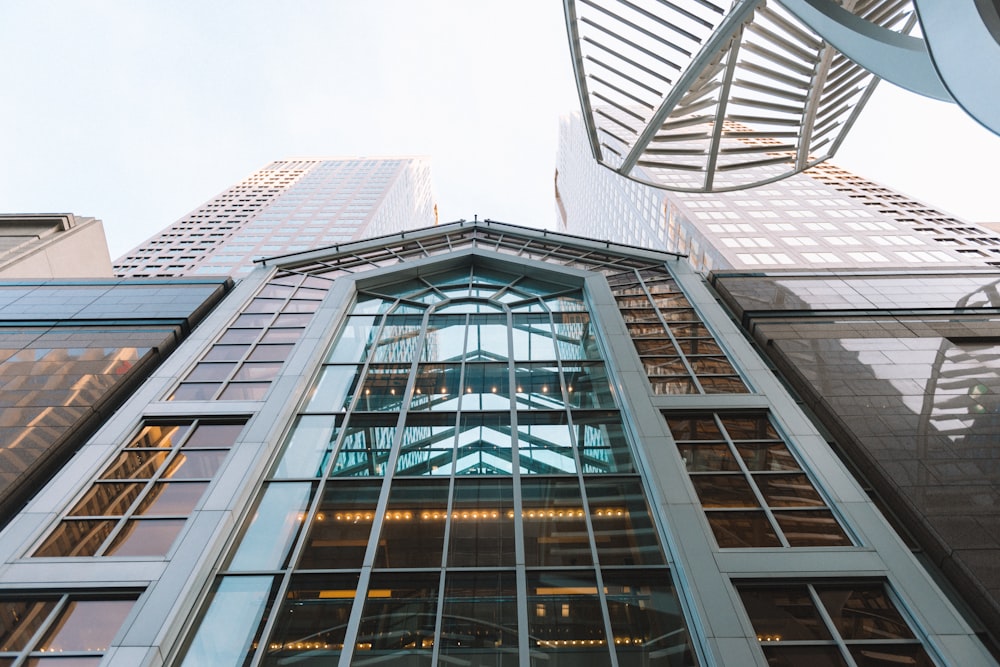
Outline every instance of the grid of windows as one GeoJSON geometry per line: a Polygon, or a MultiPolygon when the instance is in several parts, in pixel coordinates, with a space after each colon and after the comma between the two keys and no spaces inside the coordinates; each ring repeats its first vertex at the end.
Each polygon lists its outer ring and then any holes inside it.
{"type": "Polygon", "coordinates": [[[630,271],[609,277],[609,283],[655,394],[748,393],[748,389],[715,339],[676,283],[664,269],[647,269],[640,271],[630,271]]]}
{"type": "Polygon", "coordinates": [[[737,588],[768,664],[777,667],[791,667],[799,665],[828,665],[834,667],[884,667],[891,665],[909,665],[915,667],[933,667],[934,663],[915,636],[884,585],[879,582],[864,581],[849,583],[738,583],[737,588]]]}
{"type": "Polygon", "coordinates": [[[361,293],[262,491],[251,520],[217,583],[182,664],[269,665],[350,658],[351,664],[389,660],[411,664],[521,665],[544,660],[548,665],[608,664],[615,655],[620,665],[691,665],[695,661],[665,555],[654,527],[579,289],[477,267],[429,276],[361,293]],[[256,630],[220,648],[218,640],[236,614],[256,630]]]}
{"type": "Polygon", "coordinates": [[[330,287],[330,280],[291,274],[273,280],[263,287],[243,311],[230,325],[186,376],[170,396],[170,400],[261,400],[330,287]]]}
{"type": "Polygon", "coordinates": [[[32,555],[36,557],[129,556],[162,556],[167,553],[191,512],[200,500],[243,427],[244,423],[224,423],[208,421],[185,421],[146,425],[99,476],[32,555]]]}
{"type": "Polygon", "coordinates": [[[664,413],[677,446],[719,546],[723,548],[746,547],[762,547],[851,546],[851,542],[826,503],[774,427],[767,415],[735,413],[684,415],[664,413]]]}
{"type": "Polygon", "coordinates": [[[34,595],[16,594],[0,595],[0,666],[12,667],[16,664],[32,667],[96,667],[133,607],[136,597],[134,593],[124,593],[118,597],[109,596],[104,592],[99,596],[91,596],[83,593],[34,595]]]}

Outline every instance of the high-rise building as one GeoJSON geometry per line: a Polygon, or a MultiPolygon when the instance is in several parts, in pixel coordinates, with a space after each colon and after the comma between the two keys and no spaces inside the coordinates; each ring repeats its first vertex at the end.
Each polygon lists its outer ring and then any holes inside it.
{"type": "Polygon", "coordinates": [[[260,261],[0,535],[0,661],[44,667],[83,664],[110,667],[369,664],[566,665],[996,665],[981,643],[689,265],[678,255],[491,222],[459,222],[260,261]]]}
{"type": "Polygon", "coordinates": [[[435,225],[436,215],[431,188],[429,160],[424,157],[351,158],[282,160],[272,163],[212,199],[115,261],[115,274],[124,277],[223,275],[242,276],[249,273],[256,258],[282,255],[405,229],[435,225]]]}
{"type": "MultiPolygon", "coordinates": [[[[556,172],[556,187],[560,228],[571,233],[687,254],[692,265],[703,272],[724,269],[749,270],[809,268],[914,269],[1000,265],[1000,234],[958,219],[917,200],[827,163],[754,189],[711,193],[673,192],[651,187],[625,178],[593,161],[581,118],[575,115],[562,118],[556,172]]],[[[649,183],[682,177],[648,169],[644,177],[649,183]]]]}
{"type": "Polygon", "coordinates": [[[65,213],[61,214],[0,214],[0,279],[111,278],[113,273],[102,221],[94,218],[65,213]]]}

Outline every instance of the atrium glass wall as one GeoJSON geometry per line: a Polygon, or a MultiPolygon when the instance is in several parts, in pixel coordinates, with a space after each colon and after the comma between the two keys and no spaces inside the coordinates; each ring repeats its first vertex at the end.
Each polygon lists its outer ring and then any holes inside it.
{"type": "Polygon", "coordinates": [[[695,663],[680,605],[594,333],[594,325],[581,288],[469,266],[360,292],[262,490],[241,540],[231,553],[188,648],[182,665],[325,665],[347,660],[350,664],[421,665],[455,663],[471,665],[651,665],[676,667],[695,663]],[[251,628],[234,636],[232,628],[251,628]]]}

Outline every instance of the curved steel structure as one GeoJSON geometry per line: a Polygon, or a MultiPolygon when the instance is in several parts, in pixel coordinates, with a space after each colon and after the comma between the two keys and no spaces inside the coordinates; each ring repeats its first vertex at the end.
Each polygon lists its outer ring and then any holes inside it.
{"type": "Polygon", "coordinates": [[[935,0],[753,0],[564,0],[573,65],[592,150],[599,163],[625,176],[659,188],[700,192],[735,190],[774,181],[810,167],[834,155],[880,77],[920,94],[957,103],[987,128],[1000,130],[1000,105],[994,104],[1000,73],[967,67],[968,62],[1000,62],[1000,46],[992,22],[996,9],[990,0],[963,3],[935,0]],[[924,38],[909,36],[919,21],[924,38]]]}

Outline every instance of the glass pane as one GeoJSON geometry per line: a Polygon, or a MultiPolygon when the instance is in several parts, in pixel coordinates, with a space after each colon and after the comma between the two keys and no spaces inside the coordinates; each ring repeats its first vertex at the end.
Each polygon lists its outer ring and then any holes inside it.
{"type": "MultiPolygon", "coordinates": [[[[98,667],[102,660],[101,656],[86,657],[82,656],[75,656],[69,657],[61,656],[58,657],[30,658],[24,663],[25,667],[98,667]]],[[[6,663],[0,658],[0,665],[8,664],[13,666],[13,661],[6,663]]]]}
{"type": "Polygon", "coordinates": [[[457,409],[461,367],[456,364],[419,364],[417,371],[414,389],[410,407],[411,410],[431,410],[440,411],[457,409]]]}
{"type": "Polygon", "coordinates": [[[912,639],[914,635],[880,584],[863,584],[854,586],[817,586],[817,591],[822,602],[842,637],[848,640],[877,640],[912,639]]]}
{"type": "Polygon", "coordinates": [[[209,423],[200,423],[184,444],[183,448],[226,448],[232,446],[243,429],[244,423],[227,424],[209,423]]]}
{"type": "Polygon", "coordinates": [[[126,556],[165,556],[185,523],[183,519],[175,520],[133,520],[127,521],[122,529],[103,555],[126,556]]]}
{"type": "Polygon", "coordinates": [[[740,587],[739,593],[759,641],[779,641],[822,640],[831,639],[831,635],[822,621],[805,585],[788,585],[764,588],[740,587]]]}
{"type": "Polygon", "coordinates": [[[519,364],[515,369],[516,395],[516,408],[521,410],[532,409],[542,410],[551,409],[563,409],[567,406],[563,396],[558,367],[554,365],[536,364],[519,364]]]}
{"type": "Polygon", "coordinates": [[[219,396],[219,400],[250,401],[255,401],[262,400],[270,387],[270,382],[233,382],[228,385],[219,396]]]}
{"type": "Polygon", "coordinates": [[[283,362],[286,360],[294,346],[285,344],[286,345],[260,345],[256,346],[249,356],[247,360],[257,362],[283,362]]]}
{"type": "Polygon", "coordinates": [[[357,592],[358,575],[311,575],[293,577],[286,596],[276,616],[277,623],[268,642],[268,649],[263,665],[271,666],[300,664],[305,665],[336,664],[337,658],[342,652],[350,610],[357,592]]]}
{"type": "Polygon", "coordinates": [[[462,355],[465,345],[466,316],[462,315],[449,316],[433,315],[428,318],[428,326],[423,349],[420,357],[420,361],[433,362],[458,361],[462,355]]]}
{"type": "Polygon", "coordinates": [[[554,313],[553,318],[558,351],[560,358],[564,361],[569,361],[601,358],[594,336],[589,314],[581,312],[576,313],[554,313]]]}
{"type": "Polygon", "coordinates": [[[705,475],[700,474],[690,476],[703,506],[707,508],[732,508],[736,507],[757,508],[759,504],[750,485],[742,474],[718,475],[705,475]]]}
{"type": "Polygon", "coordinates": [[[512,487],[509,479],[495,478],[485,480],[461,479],[456,481],[449,544],[448,567],[513,567],[515,563],[514,530],[514,513],[512,501],[512,487]]]}
{"type": "Polygon", "coordinates": [[[592,561],[590,546],[581,494],[576,479],[526,479],[522,484],[524,537],[525,543],[525,561],[527,566],[577,566],[590,565],[592,561]]]}
{"type": "Polygon", "coordinates": [[[379,363],[400,363],[412,361],[417,352],[417,348],[423,328],[423,316],[390,316],[386,319],[377,345],[372,360],[379,363]]]}
{"type": "Polygon", "coordinates": [[[599,408],[612,409],[616,407],[612,396],[610,382],[604,364],[589,364],[585,365],[570,365],[564,366],[565,377],[570,405],[575,408],[599,408]]]}
{"type": "Polygon", "coordinates": [[[686,627],[680,603],[670,581],[670,571],[663,570],[604,571],[603,575],[616,653],[620,667],[693,667],[697,662],[686,627]]]}
{"type": "Polygon", "coordinates": [[[397,414],[379,415],[361,415],[355,414],[351,419],[347,426],[331,475],[336,476],[380,476],[384,474],[384,469],[396,431],[397,414]]]}
{"type": "Polygon", "coordinates": [[[813,646],[762,646],[763,650],[768,662],[769,667],[799,667],[803,665],[809,665],[809,667],[844,667],[848,666],[835,645],[815,645],[813,646]]]}
{"type": "Polygon", "coordinates": [[[933,667],[935,664],[921,646],[915,644],[903,645],[895,644],[881,645],[877,644],[873,645],[866,644],[849,646],[850,653],[859,667],[896,667],[901,664],[910,667],[933,667]]]}
{"type": "Polygon", "coordinates": [[[140,503],[136,513],[140,515],[165,515],[188,516],[197,504],[209,483],[205,482],[169,482],[167,483],[155,483],[140,503]]]}
{"type": "Polygon", "coordinates": [[[752,443],[744,444],[740,443],[737,447],[743,460],[751,471],[791,471],[800,469],[799,465],[783,443],[764,443],[758,444],[752,443]]]}
{"type": "Polygon", "coordinates": [[[270,381],[277,375],[281,368],[282,363],[278,362],[248,362],[242,364],[232,379],[235,381],[244,381],[257,382],[270,381]]]}
{"type": "Polygon", "coordinates": [[[755,474],[753,477],[769,506],[776,507],[822,506],[826,504],[819,495],[806,475],[802,474],[755,474]]]}
{"type": "Polygon", "coordinates": [[[463,410],[501,410],[510,408],[509,370],[507,364],[480,364],[467,364],[465,368],[463,394],[461,405],[463,410]]]}
{"type": "Polygon", "coordinates": [[[394,662],[404,661],[406,665],[429,665],[433,647],[439,584],[439,575],[417,574],[411,573],[399,575],[377,572],[372,574],[362,616],[355,653],[352,663],[358,665],[384,661],[377,658],[390,659],[394,662]]]}
{"type": "Polygon", "coordinates": [[[440,567],[442,562],[443,541],[447,516],[448,494],[448,483],[444,480],[402,480],[395,482],[391,490],[374,563],[374,567],[387,568],[440,567]]]}
{"type": "Polygon", "coordinates": [[[520,361],[547,361],[556,359],[555,343],[548,315],[515,314],[513,324],[513,339],[514,359],[520,361]]]}
{"type": "Polygon", "coordinates": [[[235,363],[201,363],[196,365],[186,377],[185,380],[189,382],[217,382],[227,379],[235,367],[235,363]]]}
{"type": "Polygon", "coordinates": [[[488,319],[483,316],[473,316],[470,321],[465,349],[465,359],[473,361],[505,361],[509,358],[508,341],[508,329],[505,319],[493,318],[488,319]]]}
{"type": "Polygon", "coordinates": [[[15,600],[0,600],[0,616],[3,620],[0,624],[0,651],[20,651],[27,647],[29,641],[45,621],[56,606],[56,600],[33,600],[29,601],[15,600]]]}
{"type": "Polygon", "coordinates": [[[852,543],[830,510],[802,510],[800,511],[775,511],[774,515],[781,529],[791,546],[851,546],[852,543]]]}
{"type": "Polygon", "coordinates": [[[455,416],[451,414],[426,414],[414,413],[409,415],[402,435],[396,468],[396,476],[451,475],[454,451],[455,425],[455,416]]]}
{"type": "Polygon", "coordinates": [[[630,478],[619,480],[604,480],[592,478],[585,478],[590,513],[599,562],[603,565],[653,565],[666,564],[648,509],[639,478],[630,478]]]}
{"type": "Polygon", "coordinates": [[[510,475],[512,471],[512,444],[509,412],[500,414],[465,414],[461,416],[456,450],[455,463],[457,475],[510,475]]]}
{"type": "Polygon", "coordinates": [[[782,544],[769,520],[763,511],[734,511],[716,512],[707,512],[707,517],[720,548],[763,547],[780,547],[782,544]]]}
{"type": "Polygon", "coordinates": [[[580,451],[581,464],[585,473],[629,473],[635,471],[630,448],[622,426],[620,417],[617,412],[574,412],[572,416],[575,442],[580,451]]]}
{"type": "Polygon", "coordinates": [[[299,565],[299,569],[361,569],[368,542],[381,483],[380,479],[373,483],[350,480],[340,480],[327,483],[322,502],[316,515],[311,524],[299,565]]]}
{"type": "Polygon", "coordinates": [[[273,478],[317,477],[322,475],[336,439],[336,427],[341,417],[303,415],[299,419],[288,439],[280,459],[272,475],[273,478]]]}
{"type": "Polygon", "coordinates": [[[63,520],[33,555],[37,557],[72,557],[93,556],[116,525],[116,521],[89,521],[63,520]]]}
{"type": "Polygon", "coordinates": [[[724,439],[721,431],[717,425],[714,418],[710,417],[684,417],[667,419],[668,425],[673,436],[677,441],[696,440],[708,440],[723,441],[724,439]]]}
{"type": "Polygon", "coordinates": [[[207,610],[199,625],[181,667],[238,667],[244,664],[246,657],[253,649],[253,642],[258,635],[271,590],[272,580],[271,576],[254,576],[250,577],[225,577],[221,579],[210,599],[207,610]]]}
{"type": "Polygon", "coordinates": [[[152,425],[144,427],[140,433],[128,446],[131,448],[171,448],[184,437],[190,428],[190,424],[178,424],[174,425],[152,425]]]}
{"type": "Polygon", "coordinates": [[[222,385],[218,383],[181,383],[170,397],[170,400],[211,400],[222,385]]]}
{"type": "Polygon", "coordinates": [[[770,422],[769,418],[765,415],[756,416],[724,416],[722,421],[730,437],[735,440],[778,440],[778,434],[770,422]]]}
{"type": "Polygon", "coordinates": [[[303,328],[271,328],[265,332],[264,336],[261,338],[261,342],[266,344],[293,343],[297,342],[303,331],[303,328]]]}
{"type": "Polygon", "coordinates": [[[73,509],[70,513],[71,516],[122,516],[139,495],[146,484],[141,483],[95,483],[73,509]]]}
{"type": "Polygon", "coordinates": [[[41,651],[106,651],[134,604],[134,600],[71,600],[64,608],[35,649],[41,651]]]}
{"type": "Polygon", "coordinates": [[[372,316],[355,316],[349,318],[337,341],[332,349],[326,363],[345,363],[349,364],[362,363],[366,360],[367,353],[373,343],[380,319],[372,316]]]}
{"type": "Polygon", "coordinates": [[[717,444],[679,444],[678,449],[688,472],[735,471],[739,470],[739,466],[728,445],[723,443],[717,444]]]}
{"type": "Polygon", "coordinates": [[[482,572],[478,573],[450,573],[447,578],[443,606],[440,646],[443,662],[480,667],[518,667],[518,645],[516,587],[513,572],[482,572]]]}
{"type": "Polygon", "coordinates": [[[175,456],[163,477],[174,480],[191,479],[212,479],[228,454],[228,450],[201,450],[187,449],[175,456]]]}
{"type": "Polygon", "coordinates": [[[566,413],[535,412],[520,414],[518,422],[518,436],[519,462],[522,469],[530,474],[560,474],[575,473],[577,468],[572,445],[572,433],[568,426],[566,413]]]}
{"type": "Polygon", "coordinates": [[[362,385],[361,395],[355,409],[369,411],[400,411],[403,406],[403,399],[410,370],[410,365],[370,365],[362,385]]]}
{"type": "MultiPolygon", "coordinates": [[[[345,409],[353,395],[362,367],[358,366],[326,366],[322,371],[305,410],[307,412],[338,412],[345,409]]],[[[359,409],[365,409],[362,405],[359,409]]]]}
{"type": "Polygon", "coordinates": [[[610,665],[609,648],[595,578],[591,571],[575,573],[547,572],[529,572],[527,576],[529,640],[533,656],[532,665],[546,665],[550,667],[585,667],[610,665]]]}
{"type": "Polygon", "coordinates": [[[270,570],[283,568],[290,549],[302,526],[312,493],[312,484],[304,482],[292,483],[273,483],[268,485],[241,540],[238,548],[229,565],[230,570],[270,570]]]}
{"type": "Polygon", "coordinates": [[[124,452],[118,456],[114,463],[101,475],[101,479],[147,479],[152,478],[161,465],[165,462],[169,452],[165,451],[138,451],[134,450],[124,452]]]}

